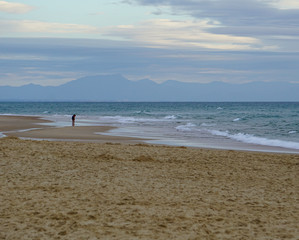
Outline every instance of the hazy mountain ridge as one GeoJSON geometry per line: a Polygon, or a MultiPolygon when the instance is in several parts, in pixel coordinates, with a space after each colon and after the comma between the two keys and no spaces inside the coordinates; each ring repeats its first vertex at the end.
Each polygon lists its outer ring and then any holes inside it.
{"type": "Polygon", "coordinates": [[[243,84],[232,84],[221,82],[215,82],[203,84],[201,83],[187,83],[170,80],[160,84],[148,79],[144,79],[139,81],[131,81],[120,75],[108,75],[106,76],[100,75],[81,78],[56,87],[45,87],[38,85],[30,84],[19,87],[4,86],[0,87],[0,101],[299,101],[299,84],[278,82],[254,82],[243,84]]]}

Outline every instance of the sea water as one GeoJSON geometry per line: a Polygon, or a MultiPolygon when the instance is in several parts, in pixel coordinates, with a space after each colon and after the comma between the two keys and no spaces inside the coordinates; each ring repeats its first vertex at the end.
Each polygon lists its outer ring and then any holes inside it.
{"type": "Polygon", "coordinates": [[[84,126],[93,125],[106,125],[119,127],[105,134],[120,136],[142,137],[151,143],[224,149],[236,149],[266,151],[299,152],[299,102],[241,102],[215,102],[211,103],[197,102],[98,102],[40,102],[1,102],[0,107],[0,115],[22,115],[39,116],[54,121],[56,126],[71,126],[71,115],[76,114],[76,125],[84,126]]]}

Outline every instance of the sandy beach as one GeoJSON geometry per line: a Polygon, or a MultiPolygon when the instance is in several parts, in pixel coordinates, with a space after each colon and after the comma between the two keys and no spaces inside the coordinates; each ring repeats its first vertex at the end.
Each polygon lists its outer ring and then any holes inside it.
{"type": "Polygon", "coordinates": [[[9,137],[0,138],[0,180],[1,184],[0,199],[0,239],[299,239],[299,155],[217,150],[162,146],[144,144],[138,139],[114,137],[96,134],[111,129],[107,127],[73,127],[57,128],[36,124],[44,121],[37,118],[26,117],[0,116],[0,131],[9,137]],[[61,141],[40,141],[19,139],[18,137],[49,139],[58,139],[61,141]],[[31,128],[40,128],[31,131],[19,132],[14,131],[31,128]],[[82,141],[66,141],[65,139],[76,140],[82,141]]]}

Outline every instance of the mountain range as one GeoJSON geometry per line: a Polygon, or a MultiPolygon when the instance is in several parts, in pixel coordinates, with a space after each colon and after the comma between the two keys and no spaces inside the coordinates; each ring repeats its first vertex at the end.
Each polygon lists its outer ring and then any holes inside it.
{"type": "Polygon", "coordinates": [[[97,76],[91,76],[80,78],[59,86],[43,86],[30,84],[18,87],[4,86],[0,86],[0,101],[299,101],[299,84],[294,83],[276,82],[254,82],[242,84],[233,84],[221,82],[201,83],[188,83],[170,80],[159,84],[148,79],[136,81],[131,81],[120,75],[101,75],[97,76]]]}

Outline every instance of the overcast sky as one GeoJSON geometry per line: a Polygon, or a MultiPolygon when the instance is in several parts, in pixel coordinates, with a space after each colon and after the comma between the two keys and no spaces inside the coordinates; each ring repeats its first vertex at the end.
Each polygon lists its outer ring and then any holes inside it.
{"type": "Polygon", "coordinates": [[[31,0],[0,1],[0,85],[18,86],[30,83],[45,85],[58,85],[87,75],[119,73],[132,80],[148,78],[160,83],[169,79],[189,82],[203,82],[220,81],[238,83],[257,81],[282,81],[299,83],[299,0],[129,0],[53,0],[49,1],[31,0]]]}

